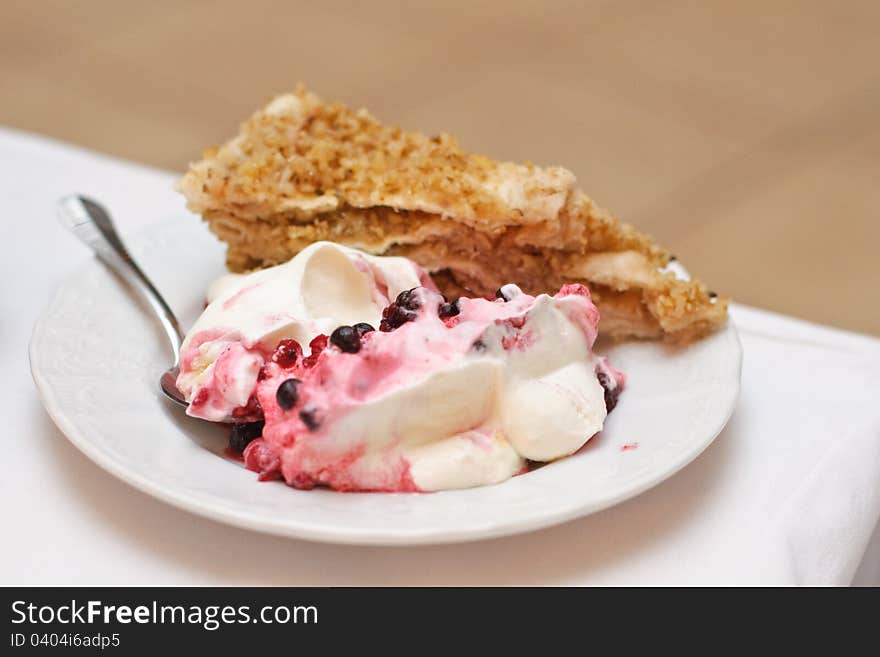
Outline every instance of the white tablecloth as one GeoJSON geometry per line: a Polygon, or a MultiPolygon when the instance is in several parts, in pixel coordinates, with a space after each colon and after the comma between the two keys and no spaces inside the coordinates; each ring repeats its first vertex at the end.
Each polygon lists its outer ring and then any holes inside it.
{"type": "Polygon", "coordinates": [[[184,214],[182,198],[171,190],[174,175],[26,134],[0,129],[0,196],[3,200],[0,315],[0,413],[6,466],[2,478],[3,539],[0,543],[0,584],[286,584],[291,585],[426,584],[880,584],[880,340],[815,325],[736,305],[732,312],[744,345],[743,391],[738,408],[726,429],[706,452],[682,472],[640,497],[587,518],[523,536],[459,545],[410,548],[361,548],[315,544],[251,533],[191,515],[142,494],[95,466],[66,440],[43,411],[29,373],[26,349],[33,323],[61,281],[90,254],[57,224],[53,206],[60,195],[76,192],[94,196],[108,205],[124,238],[152,222],[184,214]]]}

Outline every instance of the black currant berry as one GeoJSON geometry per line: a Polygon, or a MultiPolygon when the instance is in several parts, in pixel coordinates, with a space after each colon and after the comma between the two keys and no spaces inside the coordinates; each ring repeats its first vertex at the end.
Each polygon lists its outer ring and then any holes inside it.
{"type": "Polygon", "coordinates": [[[598,380],[604,391],[604,397],[606,408],[606,412],[611,412],[617,404],[620,392],[619,386],[614,386],[612,389],[611,381],[608,375],[602,371],[597,371],[598,380]]]}
{"type": "Polygon", "coordinates": [[[442,303],[438,308],[438,314],[441,319],[451,318],[460,314],[460,306],[459,301],[457,298],[455,301],[442,303]]]}
{"type": "Polygon", "coordinates": [[[231,430],[229,440],[229,449],[235,453],[239,453],[243,452],[247,445],[255,439],[261,436],[264,425],[263,420],[258,422],[234,424],[231,430]]]}
{"type": "Polygon", "coordinates": [[[395,301],[396,305],[404,309],[413,311],[418,310],[421,306],[421,301],[417,292],[418,288],[414,288],[400,292],[395,301]]]}
{"type": "Polygon", "coordinates": [[[276,401],[281,408],[287,410],[293,408],[296,404],[298,396],[298,384],[301,382],[295,378],[291,378],[284,381],[278,388],[276,394],[276,401]]]}
{"type": "Polygon", "coordinates": [[[400,306],[396,303],[393,303],[384,309],[381,323],[380,324],[380,331],[387,332],[391,331],[410,321],[414,321],[417,317],[416,311],[409,310],[400,306]]]}
{"type": "Polygon", "coordinates": [[[361,347],[361,334],[352,326],[343,325],[334,330],[330,337],[330,342],[344,352],[349,353],[357,353],[361,347]]]}

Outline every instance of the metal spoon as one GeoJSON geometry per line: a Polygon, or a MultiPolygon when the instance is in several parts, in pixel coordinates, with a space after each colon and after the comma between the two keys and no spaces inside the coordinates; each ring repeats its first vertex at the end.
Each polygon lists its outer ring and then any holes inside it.
{"type": "Polygon", "coordinates": [[[176,385],[179,368],[180,349],[183,338],[177,319],[166,302],[131,257],[118,235],[107,211],[95,201],[82,196],[73,195],[63,198],[58,204],[58,216],[61,222],[82,242],[94,251],[99,260],[119,276],[151,306],[168,339],[174,358],[174,364],[161,375],[159,382],[161,390],[168,398],[184,407],[189,405],[176,385]]]}

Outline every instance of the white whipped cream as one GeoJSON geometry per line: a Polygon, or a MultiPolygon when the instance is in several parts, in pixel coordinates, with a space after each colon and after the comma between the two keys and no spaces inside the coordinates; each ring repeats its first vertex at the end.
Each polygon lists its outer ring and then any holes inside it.
{"type": "Polygon", "coordinates": [[[503,288],[507,302],[463,299],[453,328],[438,316],[439,295],[423,291],[417,318],[388,333],[366,335],[360,351],[351,355],[329,348],[313,368],[297,372],[275,370],[261,386],[260,398],[267,417],[262,440],[245,457],[254,470],[278,472],[293,485],[307,488],[318,483],[346,489],[432,491],[500,483],[522,471],[528,460],[549,461],[574,453],[602,428],[607,414],[603,389],[596,371],[606,372],[617,386],[615,375],[592,350],[598,314],[586,294],[529,297],[513,285],[503,288]],[[275,401],[275,392],[285,379],[301,377],[297,406],[282,410],[275,401]],[[309,428],[297,413],[306,408],[315,409],[316,425],[309,428]]]}
{"type": "Polygon", "coordinates": [[[245,275],[225,275],[212,285],[208,295],[209,304],[185,337],[181,350],[181,372],[176,384],[190,403],[202,391],[211,396],[210,404],[189,406],[188,414],[212,421],[229,420],[234,408],[245,406],[254,391],[260,366],[282,339],[293,338],[305,347],[317,335],[330,332],[340,325],[366,322],[378,327],[382,310],[400,291],[426,284],[428,278],[424,271],[406,258],[373,256],[329,242],[318,242],[309,246],[287,263],[245,275]]]}
{"type": "MultiPolygon", "coordinates": [[[[535,338],[527,348],[504,350],[501,345],[505,328],[497,325],[489,328],[481,339],[488,345],[485,353],[465,352],[451,369],[441,371],[414,385],[403,394],[429,399],[427,419],[406,434],[398,449],[409,462],[413,481],[422,490],[430,491],[492,484],[511,478],[525,467],[525,459],[546,462],[572,454],[602,429],[606,414],[603,389],[595,373],[598,360],[591,352],[583,333],[570,319],[565,307],[571,298],[555,299],[541,294],[527,315],[524,327],[535,338]]],[[[413,405],[398,405],[397,416],[404,412],[413,405]]]]}
{"type": "Polygon", "coordinates": [[[592,351],[599,315],[583,286],[566,286],[558,295],[530,297],[511,284],[501,289],[504,300],[460,299],[456,315],[440,317],[441,300],[424,270],[405,258],[376,257],[329,242],[310,245],[288,263],[246,275],[226,275],[213,284],[208,293],[209,305],[184,339],[178,385],[190,403],[188,414],[205,420],[251,422],[265,417],[263,436],[250,444],[244,455],[247,466],[267,476],[280,476],[301,489],[323,484],[346,490],[442,490],[499,483],[523,471],[528,460],[546,462],[574,453],[602,428],[606,417],[605,392],[596,372],[614,387],[624,378],[592,351]],[[308,342],[341,326],[367,322],[378,330],[384,309],[403,291],[427,287],[410,293],[419,297],[413,317],[387,332],[375,331],[360,336],[360,349],[350,353],[332,344],[309,359],[273,360],[272,355],[281,340],[294,339],[308,352],[308,342]],[[292,377],[298,380],[296,402],[281,408],[277,390],[292,377]]]}

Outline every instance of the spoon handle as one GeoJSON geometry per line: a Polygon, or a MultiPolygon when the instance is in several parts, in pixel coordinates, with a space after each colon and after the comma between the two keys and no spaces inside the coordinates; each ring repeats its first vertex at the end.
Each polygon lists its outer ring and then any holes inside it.
{"type": "Polygon", "coordinates": [[[153,285],[131,257],[118,235],[107,211],[95,201],[82,196],[74,196],[63,197],[58,206],[58,216],[62,223],[82,242],[91,248],[102,262],[121,277],[148,302],[160,322],[172,348],[175,365],[179,362],[180,347],[183,338],[178,322],[171,309],[153,285]]]}

